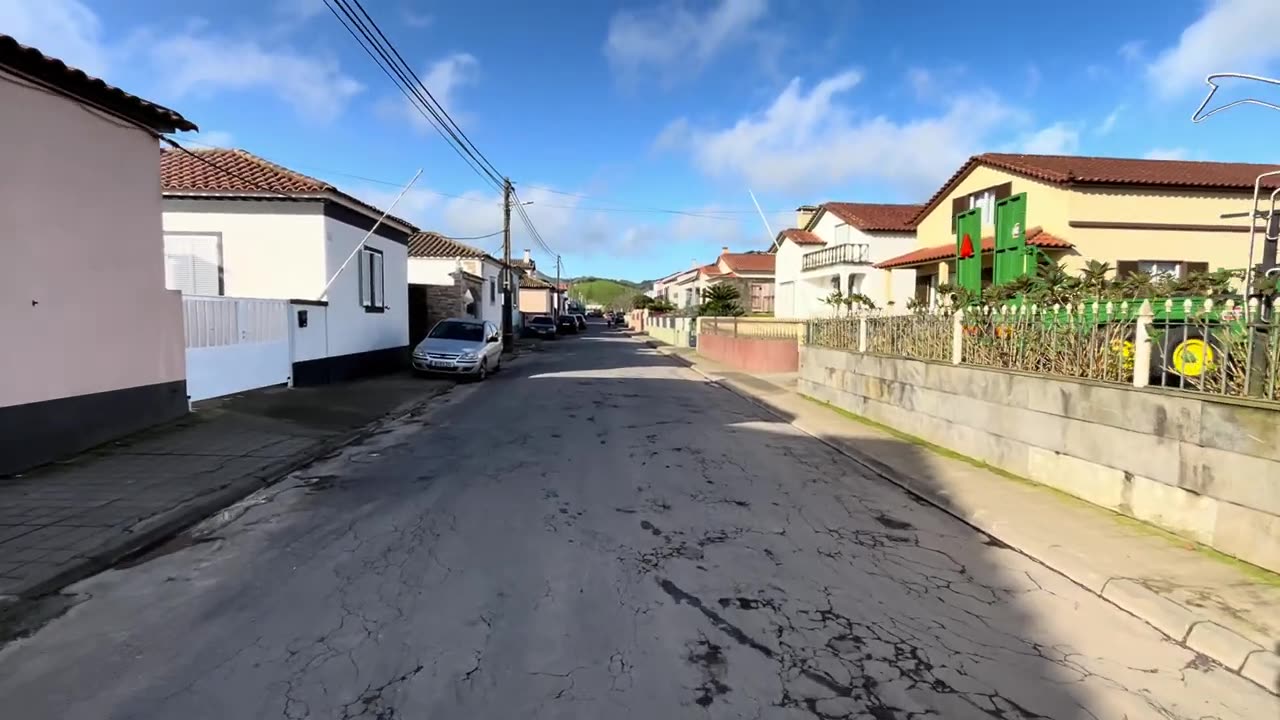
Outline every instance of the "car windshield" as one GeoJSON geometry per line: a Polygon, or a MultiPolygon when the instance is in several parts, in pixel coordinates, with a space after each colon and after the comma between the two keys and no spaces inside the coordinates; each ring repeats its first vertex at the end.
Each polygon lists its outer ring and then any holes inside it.
{"type": "Polygon", "coordinates": [[[430,338],[465,341],[482,342],[484,338],[483,326],[478,324],[458,322],[440,322],[429,334],[430,338]]]}
{"type": "Polygon", "coordinates": [[[550,317],[544,316],[539,316],[531,319],[529,324],[536,325],[552,325],[553,323],[550,317]]]}

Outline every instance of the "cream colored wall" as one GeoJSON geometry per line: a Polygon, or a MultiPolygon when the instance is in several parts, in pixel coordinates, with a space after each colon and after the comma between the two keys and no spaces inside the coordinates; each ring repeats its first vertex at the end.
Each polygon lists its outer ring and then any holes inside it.
{"type": "Polygon", "coordinates": [[[551,294],[549,289],[527,288],[520,288],[519,293],[519,310],[523,313],[551,313],[551,294]]]}
{"type": "Polygon", "coordinates": [[[0,82],[0,137],[5,138],[0,177],[0,245],[5,253],[0,265],[0,324],[5,340],[0,343],[0,407],[183,380],[186,376],[181,294],[165,289],[158,145],[150,134],[101,117],[61,97],[10,82],[7,75],[0,82]]]}
{"type": "MultiPolygon", "coordinates": [[[[1071,271],[1081,269],[1090,258],[1109,263],[1114,267],[1119,260],[1159,260],[1207,262],[1211,271],[1222,268],[1243,269],[1248,265],[1249,243],[1248,233],[1233,233],[1161,230],[1125,230],[1082,228],[1072,228],[1069,238],[1075,245],[1075,252],[1063,258],[1064,265],[1071,271]]],[[[1255,263],[1261,259],[1261,232],[1254,255],[1255,263]]]]}
{"type": "Polygon", "coordinates": [[[204,232],[221,234],[224,294],[228,296],[293,299],[317,299],[326,284],[325,221],[322,202],[208,200],[168,199],[164,200],[163,226],[166,232],[204,232]]]}
{"type": "MultiPolygon", "coordinates": [[[[967,176],[922,219],[918,226],[915,247],[929,247],[953,242],[951,208],[953,199],[990,187],[1008,182],[1012,182],[1012,194],[1028,193],[1028,227],[1038,226],[1063,238],[1070,239],[1070,230],[1068,226],[1070,200],[1068,192],[1061,188],[983,166],[978,166],[967,176]]],[[[994,227],[985,226],[984,235],[994,233],[994,227]]]]}

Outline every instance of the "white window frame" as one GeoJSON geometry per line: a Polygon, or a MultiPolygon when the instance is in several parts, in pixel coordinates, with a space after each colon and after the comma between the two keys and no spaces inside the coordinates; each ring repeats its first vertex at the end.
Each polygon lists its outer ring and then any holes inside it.
{"type": "Polygon", "coordinates": [[[969,197],[969,209],[981,208],[981,223],[984,227],[989,226],[994,224],[995,198],[995,193],[994,189],[988,189],[975,194],[969,197]]]}
{"type": "Polygon", "coordinates": [[[365,245],[360,251],[358,261],[359,292],[358,297],[361,306],[368,311],[380,311],[386,309],[385,300],[385,260],[382,251],[365,245]]]}
{"type": "Polygon", "coordinates": [[[222,252],[222,234],[217,232],[170,232],[163,235],[165,267],[164,285],[167,289],[180,291],[185,295],[224,296],[222,252]],[[206,253],[197,253],[191,244],[194,239],[212,240],[212,247],[205,247],[206,253]],[[199,263],[208,265],[204,273],[198,273],[199,263]]]}
{"type": "Polygon", "coordinates": [[[850,225],[846,224],[839,224],[835,226],[835,245],[848,244],[852,236],[850,225]]]}
{"type": "Polygon", "coordinates": [[[1164,275],[1178,280],[1181,276],[1183,263],[1175,261],[1145,260],[1137,260],[1137,266],[1138,272],[1146,273],[1154,278],[1164,275]]]}

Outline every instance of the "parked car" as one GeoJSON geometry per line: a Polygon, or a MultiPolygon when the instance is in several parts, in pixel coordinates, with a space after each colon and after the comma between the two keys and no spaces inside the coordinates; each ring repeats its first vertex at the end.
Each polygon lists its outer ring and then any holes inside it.
{"type": "Polygon", "coordinates": [[[525,324],[525,333],[527,336],[554,339],[557,337],[557,329],[556,324],[550,316],[546,315],[537,315],[529,319],[525,324]]]}
{"type": "Polygon", "coordinates": [[[587,322],[585,316],[581,314],[576,314],[573,316],[577,322],[577,326],[580,331],[585,331],[587,327],[587,322]]]}
{"type": "Polygon", "coordinates": [[[588,311],[587,314],[590,317],[604,317],[604,311],[600,309],[596,308],[588,311]]]}
{"type": "Polygon", "coordinates": [[[501,333],[494,323],[466,318],[452,318],[439,321],[413,351],[412,364],[415,371],[422,372],[470,375],[479,381],[485,379],[489,373],[500,369],[503,349],[501,333]]]}
{"type": "Polygon", "coordinates": [[[557,321],[557,328],[561,334],[577,334],[578,330],[578,326],[576,318],[572,315],[568,314],[562,314],[557,321]]]}

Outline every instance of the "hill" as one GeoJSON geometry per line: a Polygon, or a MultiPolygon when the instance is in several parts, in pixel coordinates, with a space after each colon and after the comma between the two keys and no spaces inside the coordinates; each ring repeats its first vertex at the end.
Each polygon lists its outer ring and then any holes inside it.
{"type": "Polygon", "coordinates": [[[633,296],[639,293],[643,293],[647,287],[640,284],[627,281],[590,277],[585,277],[572,280],[570,297],[586,305],[600,305],[606,307],[628,307],[633,296]]]}

